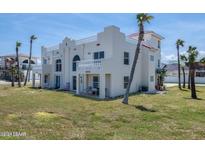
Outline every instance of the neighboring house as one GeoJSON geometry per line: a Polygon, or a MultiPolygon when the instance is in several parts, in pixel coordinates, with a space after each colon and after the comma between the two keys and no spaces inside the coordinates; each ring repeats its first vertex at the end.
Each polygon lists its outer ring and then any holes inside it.
{"type": "MultiPolygon", "coordinates": [[[[11,55],[6,55],[0,56],[0,79],[11,80],[11,76],[10,76],[8,71],[11,66],[11,62],[16,60],[16,54],[9,54],[11,55]]],[[[26,71],[28,67],[28,62],[29,56],[25,55],[26,54],[19,53],[19,58],[20,70],[23,74],[24,76],[26,75],[26,71]]],[[[37,64],[37,62],[38,58],[36,57],[32,57],[31,62],[31,68],[37,64]]],[[[32,79],[32,77],[29,78],[32,79]]]]}
{"type": "MultiPolygon", "coordinates": [[[[165,78],[165,83],[178,83],[178,64],[176,63],[172,63],[174,64],[167,64],[166,70],[167,70],[166,76],[167,75],[165,78]]],[[[203,67],[199,67],[196,69],[195,78],[195,82],[201,84],[205,84],[205,68],[203,67]]],[[[189,68],[187,67],[185,67],[185,77],[187,83],[188,81],[189,68]]],[[[183,83],[183,74],[181,69],[181,83],[183,83]]]]}
{"type": "MultiPolygon", "coordinates": [[[[131,68],[137,43],[138,33],[127,36],[124,33],[120,32],[120,28],[113,26],[109,26],[104,28],[103,32],[98,33],[94,36],[79,40],[72,40],[66,37],[61,43],[53,47],[42,47],[42,60],[42,82],[41,84],[42,88],[51,88],[75,91],[79,95],[87,95],[101,98],[114,97],[125,94],[128,83],[131,68]]],[[[154,91],[155,89],[157,79],[156,74],[156,70],[160,65],[160,51],[161,53],[160,44],[163,37],[152,31],[145,32],[144,39],[139,56],[130,92],[132,93],[141,90],[143,86],[149,91],[154,91]]]]}

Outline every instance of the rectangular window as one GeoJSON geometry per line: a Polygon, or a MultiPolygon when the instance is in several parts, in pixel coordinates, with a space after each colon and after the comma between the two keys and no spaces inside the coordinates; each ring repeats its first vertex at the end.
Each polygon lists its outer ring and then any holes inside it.
{"type": "Polygon", "coordinates": [[[196,72],[196,77],[205,77],[205,72],[196,72]]]}
{"type": "Polygon", "coordinates": [[[154,80],[154,76],[150,76],[150,82],[153,82],[154,80]]]}
{"type": "Polygon", "coordinates": [[[94,52],[94,59],[98,59],[98,52],[94,52]]]}
{"type": "Polygon", "coordinates": [[[160,40],[158,40],[158,47],[160,50],[160,40]]]}
{"type": "Polygon", "coordinates": [[[43,64],[47,64],[47,60],[45,59],[43,59],[43,64]]]}
{"type": "Polygon", "coordinates": [[[124,76],[124,89],[126,89],[128,85],[129,81],[129,76],[124,76]]]}
{"type": "Polygon", "coordinates": [[[93,76],[93,88],[99,88],[99,77],[97,76],[93,76]]]}
{"type": "Polygon", "coordinates": [[[100,59],[104,58],[104,51],[101,51],[99,57],[100,59]]]}
{"type": "Polygon", "coordinates": [[[104,51],[99,51],[101,52],[94,52],[94,57],[95,61],[97,59],[103,59],[104,57],[104,51]]]}
{"type": "Polygon", "coordinates": [[[124,63],[125,65],[129,65],[129,53],[128,52],[124,52],[124,63]]]}
{"type": "Polygon", "coordinates": [[[160,69],[160,60],[158,58],[158,66],[160,69]]]}
{"type": "Polygon", "coordinates": [[[154,61],[154,56],[152,55],[150,55],[150,61],[154,61]]]}
{"type": "Polygon", "coordinates": [[[48,75],[45,75],[44,78],[44,83],[48,83],[48,75]]]}

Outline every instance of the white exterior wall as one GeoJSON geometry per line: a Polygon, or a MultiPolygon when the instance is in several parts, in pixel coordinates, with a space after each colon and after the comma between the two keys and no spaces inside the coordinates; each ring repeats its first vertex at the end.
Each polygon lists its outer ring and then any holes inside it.
{"type": "MultiPolygon", "coordinates": [[[[100,78],[100,98],[104,98],[105,96],[103,89],[107,86],[105,80],[107,80],[105,76],[109,74],[110,78],[110,96],[115,97],[124,94],[126,89],[124,89],[124,76],[129,76],[135,52],[137,40],[133,40],[132,43],[127,41],[125,34],[121,32],[119,28],[114,26],[108,26],[110,27],[105,27],[103,32],[98,33],[97,35],[87,39],[75,41],[68,38],[66,38],[56,47],[48,48],[42,47],[42,65],[43,63],[43,59],[49,59],[48,64],[42,67],[43,69],[42,81],[44,81],[43,76],[46,74],[50,74],[50,83],[49,81],[50,88],[55,88],[55,75],[61,76],[61,89],[64,89],[69,82],[70,84],[70,90],[73,90],[72,79],[73,76],[77,76],[77,79],[79,74],[98,74],[100,78]],[[80,63],[86,60],[93,60],[93,53],[99,51],[104,51],[104,59],[101,59],[101,69],[90,69],[89,71],[83,70],[78,70],[75,72],[72,71],[72,65],[73,57],[77,54],[80,58],[80,63]],[[55,63],[56,59],[62,59],[62,72],[55,72],[55,63]],[[129,65],[124,65],[124,52],[129,52],[129,65]],[[49,71],[49,66],[51,68],[49,71]]],[[[150,82],[150,75],[153,75],[155,77],[155,73],[157,66],[157,60],[160,59],[160,50],[152,49],[142,46],[142,51],[140,52],[135,72],[130,91],[131,93],[138,91],[141,86],[145,86],[149,87],[150,92],[155,89],[155,80],[154,78],[154,82],[150,82]],[[150,55],[154,55],[155,62],[150,62],[150,55]]],[[[157,38],[153,38],[152,34],[146,34],[146,39],[151,41],[154,46],[158,46],[153,42],[157,38]]],[[[42,83],[42,87],[44,87],[43,82],[42,83]]]]}
{"type": "MultiPolygon", "coordinates": [[[[176,70],[172,71],[167,72],[167,76],[165,78],[165,83],[178,83],[178,71],[176,70]]],[[[200,84],[205,84],[205,77],[196,77],[195,75],[195,83],[200,84]]],[[[186,69],[185,74],[185,80],[187,84],[188,82],[188,72],[186,69]]],[[[181,72],[181,82],[183,85],[183,75],[181,72]]],[[[197,72],[205,72],[202,70],[197,70],[197,72]]]]}

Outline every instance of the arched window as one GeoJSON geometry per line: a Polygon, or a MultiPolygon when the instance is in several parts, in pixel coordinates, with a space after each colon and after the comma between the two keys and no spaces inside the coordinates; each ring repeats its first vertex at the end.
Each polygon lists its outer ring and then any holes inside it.
{"type": "Polygon", "coordinates": [[[79,61],[80,61],[80,57],[77,55],[75,55],[73,59],[73,63],[72,68],[73,71],[76,71],[76,62],[79,61]]]}
{"type": "MultiPolygon", "coordinates": [[[[23,61],[24,64],[28,64],[28,61],[30,60],[26,59],[23,61]]],[[[31,64],[35,64],[36,63],[32,60],[31,59],[31,64]]]]}
{"type": "Polygon", "coordinates": [[[61,72],[62,68],[62,66],[61,59],[57,59],[56,62],[56,72],[61,72]]]}

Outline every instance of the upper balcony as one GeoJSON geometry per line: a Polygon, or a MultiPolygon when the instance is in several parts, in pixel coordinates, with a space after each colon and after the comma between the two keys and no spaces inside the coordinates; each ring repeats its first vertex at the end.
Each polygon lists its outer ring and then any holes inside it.
{"type": "Polygon", "coordinates": [[[91,60],[83,60],[78,62],[77,65],[77,71],[81,73],[89,73],[100,72],[104,69],[103,68],[104,59],[97,60],[93,60],[93,59],[91,60]]]}

